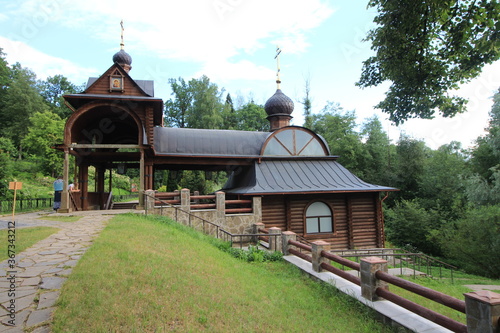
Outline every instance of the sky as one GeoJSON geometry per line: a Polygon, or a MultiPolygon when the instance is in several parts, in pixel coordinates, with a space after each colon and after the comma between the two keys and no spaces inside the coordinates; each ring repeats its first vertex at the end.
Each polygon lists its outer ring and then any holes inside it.
{"type": "Polygon", "coordinates": [[[397,127],[390,123],[387,115],[373,107],[384,98],[389,84],[361,89],[355,86],[360,77],[363,61],[373,54],[370,43],[362,41],[367,32],[374,27],[375,10],[366,8],[367,1],[339,0],[189,0],[178,1],[135,0],[0,0],[0,45],[9,64],[19,63],[35,72],[40,80],[60,73],[77,86],[87,82],[88,77],[98,77],[112,65],[112,57],[120,48],[122,19],[125,50],[132,58],[132,69],[129,74],[135,79],[155,81],[155,97],[167,100],[172,97],[168,79],[181,77],[187,81],[205,75],[221,89],[230,94],[236,104],[252,100],[261,105],[276,91],[276,46],[281,48],[280,65],[281,90],[295,102],[292,124],[302,126],[304,119],[301,101],[305,95],[305,82],[309,81],[313,113],[319,113],[329,101],[337,103],[347,111],[355,111],[359,126],[369,118],[377,115],[394,144],[402,133],[424,140],[429,147],[435,149],[452,141],[460,141],[465,149],[473,144],[475,139],[484,133],[493,101],[492,97],[500,86],[500,62],[485,66],[481,75],[452,93],[469,99],[468,111],[453,118],[437,118],[430,120],[412,119],[397,127]]]}

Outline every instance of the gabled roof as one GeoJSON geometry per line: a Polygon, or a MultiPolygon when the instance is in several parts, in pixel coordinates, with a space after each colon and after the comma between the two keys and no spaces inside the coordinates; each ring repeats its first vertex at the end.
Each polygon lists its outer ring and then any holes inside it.
{"type": "MultiPolygon", "coordinates": [[[[134,80],[127,72],[124,68],[119,65],[120,64],[115,63],[98,78],[89,78],[86,88],[84,93],[90,94],[101,93],[97,91],[102,91],[102,84],[104,87],[109,86],[109,80],[110,76],[122,76],[124,81],[122,84],[123,87],[128,87],[125,92],[118,92],[118,94],[134,96],[154,97],[153,81],[147,80],[134,80]]],[[[109,93],[112,94],[117,94],[115,93],[109,93]]]]}
{"type": "MultiPolygon", "coordinates": [[[[142,91],[149,97],[154,97],[154,81],[152,80],[133,80],[142,91]]],[[[100,78],[94,77],[90,77],[88,80],[85,90],[86,90],[100,78]]]]}
{"type": "Polygon", "coordinates": [[[365,182],[360,179],[345,168],[341,164],[334,160],[265,160],[260,163],[256,162],[236,177],[231,176],[226,185],[224,186],[223,191],[234,194],[253,195],[296,193],[345,192],[365,192],[398,191],[394,188],[376,185],[365,182]]]}
{"type": "Polygon", "coordinates": [[[196,129],[184,128],[154,127],[154,149],[156,155],[165,156],[169,155],[176,156],[182,155],[191,156],[235,157],[251,157],[256,158],[260,156],[260,152],[265,139],[272,133],[266,132],[226,130],[196,129]]]}

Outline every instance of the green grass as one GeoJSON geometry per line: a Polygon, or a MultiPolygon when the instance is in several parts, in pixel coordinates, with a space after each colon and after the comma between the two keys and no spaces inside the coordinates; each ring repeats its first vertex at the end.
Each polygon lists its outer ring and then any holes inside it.
{"type": "Polygon", "coordinates": [[[0,262],[8,258],[8,249],[7,245],[13,245],[15,246],[14,250],[16,254],[18,254],[39,241],[44,239],[60,230],[52,227],[31,227],[29,228],[15,228],[15,240],[10,236],[10,243],[8,235],[13,233],[9,233],[7,229],[1,230],[0,231],[2,235],[1,238],[3,246],[3,251],[0,252],[0,262]]]}
{"type": "Polygon", "coordinates": [[[40,219],[53,221],[66,222],[75,222],[81,219],[83,217],[81,216],[74,216],[69,215],[71,216],[44,216],[37,218],[40,219]]]}
{"type": "Polygon", "coordinates": [[[194,332],[202,331],[219,332],[392,332],[392,329],[374,320],[373,313],[351,298],[324,284],[312,281],[295,267],[283,262],[248,263],[220,250],[214,245],[217,241],[174,223],[157,218],[127,214],[114,217],[82,258],[64,285],[55,312],[52,328],[53,332],[194,332]]]}

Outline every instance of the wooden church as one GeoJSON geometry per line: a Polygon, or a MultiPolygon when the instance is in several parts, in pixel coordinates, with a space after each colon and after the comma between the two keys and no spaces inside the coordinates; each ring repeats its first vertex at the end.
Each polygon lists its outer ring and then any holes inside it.
{"type": "Polygon", "coordinates": [[[66,185],[69,178],[69,155],[75,155],[79,192],[77,198],[73,198],[67,191],[63,192],[61,210],[66,212],[72,209],[105,209],[110,198],[104,182],[106,171],[134,168],[139,170],[139,209],[144,205],[143,191],[153,188],[154,170],[179,170],[232,171],[228,181],[222,190],[229,196],[249,199],[260,196],[261,221],[267,227],[278,227],[284,230],[291,230],[309,240],[321,239],[330,242],[340,249],[376,247],[384,247],[382,196],[397,189],[366,183],[357,177],[339,163],[323,138],[307,128],[290,125],[294,103],[280,90],[278,77],[278,89],[265,105],[270,125],[270,132],[173,128],[163,127],[163,100],[154,96],[154,81],[133,79],[130,75],[132,57],[124,51],[123,47],[113,57],[113,64],[98,78],[90,78],[84,92],[64,96],[66,104],[73,112],[66,123],[64,131],[64,143],[56,147],[64,152],[64,178],[66,185]],[[95,191],[89,192],[88,175],[90,165],[95,168],[96,182],[95,191]]]}

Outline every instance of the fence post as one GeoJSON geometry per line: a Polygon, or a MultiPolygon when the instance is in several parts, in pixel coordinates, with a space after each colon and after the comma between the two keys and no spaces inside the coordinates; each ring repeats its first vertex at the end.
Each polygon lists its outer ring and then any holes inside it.
{"type": "Polygon", "coordinates": [[[155,191],[153,190],[146,190],[145,193],[145,211],[147,215],[149,211],[152,214],[154,214],[155,200],[155,191]]]}
{"type": "Polygon", "coordinates": [[[362,258],[360,263],[361,283],[361,293],[363,297],[371,301],[376,301],[381,299],[376,293],[377,288],[382,287],[380,288],[388,289],[388,284],[384,281],[377,279],[375,274],[378,271],[388,272],[388,268],[387,261],[377,257],[368,257],[366,258],[362,258]]]}
{"type": "Polygon", "coordinates": [[[264,229],[265,227],[264,223],[258,222],[260,223],[257,223],[253,224],[253,229],[252,233],[256,236],[255,237],[254,241],[256,244],[259,243],[259,238],[258,233],[259,235],[259,229],[264,229]]]}
{"type": "Polygon", "coordinates": [[[181,189],[180,193],[181,207],[180,207],[182,211],[179,217],[178,223],[179,222],[185,225],[189,225],[190,217],[190,191],[191,190],[183,188],[185,189],[181,189]]]}
{"type": "Polygon", "coordinates": [[[288,244],[289,240],[290,240],[296,241],[296,233],[295,233],[291,231],[285,231],[283,232],[282,233],[282,249],[283,255],[289,255],[289,250],[291,246],[291,245],[288,244]]]}
{"type": "Polygon", "coordinates": [[[221,191],[215,192],[216,198],[215,197],[216,202],[216,221],[215,223],[220,226],[224,229],[226,228],[226,223],[225,218],[226,220],[225,209],[225,205],[226,207],[225,200],[225,192],[221,191]]]}
{"type": "Polygon", "coordinates": [[[273,227],[269,228],[269,249],[272,251],[277,251],[281,252],[281,229],[276,227],[273,227]]]}
{"type": "Polygon", "coordinates": [[[321,264],[322,263],[327,261],[327,259],[321,256],[321,252],[324,250],[330,250],[328,249],[329,245],[330,244],[326,242],[321,240],[319,240],[311,243],[312,260],[312,264],[313,270],[317,272],[321,272],[322,271],[321,264]]]}
{"type": "Polygon", "coordinates": [[[467,332],[472,333],[495,333],[500,331],[500,294],[489,291],[483,290],[481,291],[464,293],[466,308],[467,332]]]}

